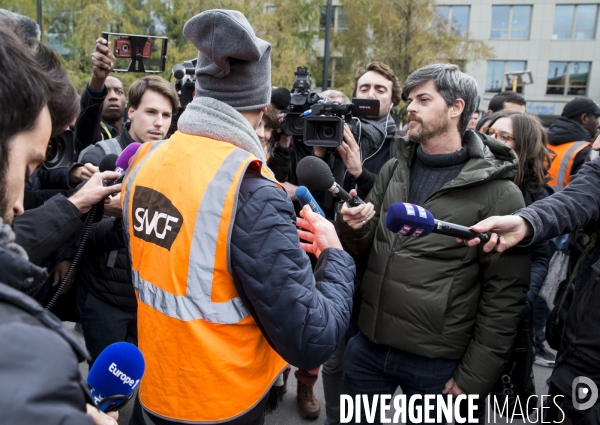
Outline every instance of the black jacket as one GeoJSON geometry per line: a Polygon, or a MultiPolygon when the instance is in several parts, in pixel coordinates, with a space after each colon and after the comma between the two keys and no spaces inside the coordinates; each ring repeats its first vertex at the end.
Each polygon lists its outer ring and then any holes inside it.
{"type": "MultiPolygon", "coordinates": [[[[573,379],[578,376],[585,376],[594,380],[600,386],[600,371],[597,366],[600,362],[600,248],[597,243],[595,248],[590,251],[582,258],[575,281],[574,299],[565,324],[565,329],[555,368],[552,375],[552,382],[566,394],[570,395],[573,379]]],[[[551,196],[535,203],[524,209],[519,210],[516,214],[523,217],[533,226],[533,236],[521,243],[525,245],[571,232],[589,225],[597,225],[600,215],[600,159],[595,159],[585,164],[567,187],[551,196]]]]}
{"type": "Polygon", "coordinates": [[[78,155],[85,148],[90,145],[94,144],[98,141],[112,138],[117,135],[107,134],[101,126],[101,122],[103,103],[108,93],[105,85],[101,93],[96,93],[91,91],[88,84],[81,95],[80,103],[81,107],[81,112],[76,122],[75,128],[76,140],[75,146],[78,155]]]}
{"type": "MultiPolygon", "coordinates": [[[[87,352],[75,338],[54,315],[45,310],[24,292],[34,292],[47,278],[46,271],[32,264],[6,246],[1,246],[0,251],[0,340],[2,344],[0,351],[0,409],[3,424],[9,425],[38,424],[93,424],[92,419],[86,413],[86,402],[92,403],[86,385],[79,374],[78,363],[88,358],[87,352]]],[[[8,227],[0,225],[0,231],[5,233],[8,227]]]]}
{"type": "MultiPolygon", "coordinates": [[[[113,226],[113,220],[105,217],[100,224],[96,224],[89,240],[79,269],[78,280],[84,282],[89,291],[95,296],[105,302],[126,311],[137,311],[137,303],[131,277],[131,262],[129,252],[122,241],[122,229],[119,222],[117,226],[113,226]]],[[[85,163],[89,162],[97,166],[106,155],[104,149],[99,146],[94,146],[83,155],[81,162],[85,163]]],[[[116,137],[122,149],[134,142],[129,135],[128,130],[130,123],[123,126],[121,135],[116,137]]]]}
{"type": "Polygon", "coordinates": [[[15,218],[13,225],[17,243],[25,249],[31,262],[38,265],[42,265],[54,256],[57,250],[66,242],[70,242],[83,228],[83,216],[75,206],[62,195],[56,195],[40,207],[27,211],[22,215],[15,218]]]}
{"type": "MultiPolygon", "coordinates": [[[[574,120],[560,116],[550,126],[547,131],[549,143],[549,148],[552,149],[552,145],[557,146],[565,143],[577,141],[590,141],[591,137],[592,137],[587,130],[574,120]]],[[[585,147],[575,157],[571,171],[571,176],[577,173],[582,166],[589,158],[591,151],[591,147],[585,147]]]]}
{"type": "MultiPolygon", "coordinates": [[[[101,146],[96,145],[84,153],[82,157],[79,161],[81,163],[91,163],[96,166],[98,166],[100,162],[107,154],[101,146]]],[[[134,142],[134,141],[130,136],[128,132],[131,123],[126,123],[123,127],[120,135],[115,138],[119,143],[122,149],[124,149],[130,144],[134,142]]]]}
{"type": "Polygon", "coordinates": [[[124,311],[137,312],[137,303],[131,277],[131,260],[123,236],[122,220],[109,217],[104,217],[100,222],[93,225],[79,268],[79,272],[77,276],[78,281],[85,284],[88,290],[97,298],[124,311]]]}

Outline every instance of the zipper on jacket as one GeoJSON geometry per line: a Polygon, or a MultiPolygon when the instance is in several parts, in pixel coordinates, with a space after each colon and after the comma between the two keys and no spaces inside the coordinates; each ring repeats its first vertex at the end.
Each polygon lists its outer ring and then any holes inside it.
{"type": "Polygon", "coordinates": [[[376,322],[374,330],[374,338],[373,342],[377,344],[377,330],[382,319],[383,310],[382,305],[382,299],[385,283],[386,283],[391,261],[398,247],[400,239],[400,235],[396,234],[395,239],[392,245],[388,258],[382,281],[380,288],[380,292],[378,306],[378,310],[376,322]]]}

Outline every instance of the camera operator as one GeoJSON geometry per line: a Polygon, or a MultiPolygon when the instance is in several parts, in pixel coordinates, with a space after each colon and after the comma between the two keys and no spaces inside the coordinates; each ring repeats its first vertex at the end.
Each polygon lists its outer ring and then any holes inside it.
{"type": "MultiPolygon", "coordinates": [[[[342,178],[333,174],[346,191],[356,188],[358,196],[364,199],[373,185],[380,169],[390,158],[395,158],[396,152],[394,141],[396,126],[390,112],[400,101],[402,92],[400,84],[390,67],[381,62],[372,62],[357,70],[354,83],[353,97],[363,99],[378,99],[380,103],[380,114],[376,117],[367,117],[355,118],[351,129],[348,125],[344,125],[344,136],[343,141],[336,149],[346,169],[342,178]]],[[[314,150],[315,155],[327,160],[331,152],[316,146],[314,150]]]]}
{"type": "MultiPolygon", "coordinates": [[[[45,71],[40,68],[23,42],[16,38],[13,33],[0,24],[0,108],[3,112],[0,117],[0,339],[4,342],[0,351],[0,410],[3,424],[58,423],[71,424],[117,424],[115,420],[88,405],[89,417],[86,413],[86,401],[92,401],[78,370],[78,362],[87,356],[85,350],[55,316],[45,310],[28,295],[36,291],[47,277],[47,271],[28,262],[26,252],[17,244],[10,226],[14,216],[22,213],[24,178],[43,162],[51,130],[51,118],[47,105],[50,81],[45,71]]],[[[114,178],[114,172],[101,176],[114,178]]]]}
{"type": "Polygon", "coordinates": [[[99,38],[96,42],[95,50],[92,56],[92,76],[81,96],[81,108],[82,112],[76,123],[77,142],[76,147],[78,154],[87,147],[99,141],[112,139],[121,134],[126,103],[125,92],[123,84],[118,78],[109,75],[114,66],[114,56],[109,47],[107,39],[99,38]]]}

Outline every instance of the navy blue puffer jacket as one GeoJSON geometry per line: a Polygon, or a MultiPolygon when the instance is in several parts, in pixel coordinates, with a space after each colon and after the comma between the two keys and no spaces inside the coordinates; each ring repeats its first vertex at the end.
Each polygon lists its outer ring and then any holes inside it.
{"type": "Polygon", "coordinates": [[[295,225],[296,219],[292,203],[285,192],[260,176],[257,171],[249,169],[242,180],[230,243],[232,274],[240,296],[253,315],[263,333],[273,348],[287,361],[297,367],[312,369],[324,363],[333,353],[339,341],[343,338],[350,319],[355,271],[354,262],[349,254],[339,249],[327,249],[320,255],[314,274],[308,256],[299,246],[299,240],[295,225]]]}

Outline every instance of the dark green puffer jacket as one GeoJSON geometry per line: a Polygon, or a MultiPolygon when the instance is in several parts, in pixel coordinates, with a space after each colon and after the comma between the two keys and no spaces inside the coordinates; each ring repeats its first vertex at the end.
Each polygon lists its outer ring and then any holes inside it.
{"type": "MultiPolygon", "coordinates": [[[[385,220],[390,203],[405,202],[408,198],[410,164],[415,155],[416,143],[405,138],[397,138],[398,165],[392,173],[396,160],[391,160],[384,165],[367,199],[375,206],[376,216],[355,232],[338,217],[338,224],[345,242],[356,255],[369,254],[368,268],[362,281],[362,301],[358,324],[360,329],[372,342],[430,358],[442,358],[462,360],[453,375],[458,386],[468,394],[487,395],[500,376],[504,363],[508,360],[516,331],[525,303],[530,276],[530,261],[528,249],[514,248],[504,253],[484,253],[481,247],[471,248],[456,242],[455,238],[433,233],[424,237],[402,237],[386,229],[385,220]]],[[[490,216],[510,214],[525,205],[520,189],[512,182],[518,166],[516,155],[510,148],[483,134],[467,131],[463,139],[467,145],[470,158],[457,177],[427,199],[423,206],[437,219],[466,226],[470,226],[490,216]]]]}

